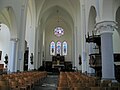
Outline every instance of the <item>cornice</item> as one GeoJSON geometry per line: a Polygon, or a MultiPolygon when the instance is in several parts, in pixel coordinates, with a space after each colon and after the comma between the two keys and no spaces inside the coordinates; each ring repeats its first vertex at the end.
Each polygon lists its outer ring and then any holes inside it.
{"type": "Polygon", "coordinates": [[[101,21],[103,22],[98,22],[95,26],[95,31],[98,31],[100,34],[105,33],[113,33],[114,29],[117,28],[117,23],[114,21],[101,21]]]}

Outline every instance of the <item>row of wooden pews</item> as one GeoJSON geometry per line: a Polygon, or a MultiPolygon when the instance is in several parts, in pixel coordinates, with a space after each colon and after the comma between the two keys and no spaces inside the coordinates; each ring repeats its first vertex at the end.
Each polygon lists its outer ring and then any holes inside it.
{"type": "Polygon", "coordinates": [[[32,71],[30,72],[23,72],[8,74],[4,74],[0,76],[0,90],[33,90],[31,89],[35,87],[34,86],[35,84],[41,82],[39,81],[43,79],[47,76],[47,72],[43,71],[43,72],[36,71],[32,71]]]}
{"type": "Polygon", "coordinates": [[[100,82],[102,81],[94,77],[88,76],[84,74],[82,74],[79,72],[60,72],[59,80],[58,85],[58,86],[57,90],[120,90],[120,83],[113,83],[109,80],[105,80],[102,82],[100,82]]]}
{"type": "Polygon", "coordinates": [[[4,68],[4,64],[0,64],[0,76],[2,74],[6,74],[7,72],[6,73],[6,68],[4,68]]]}

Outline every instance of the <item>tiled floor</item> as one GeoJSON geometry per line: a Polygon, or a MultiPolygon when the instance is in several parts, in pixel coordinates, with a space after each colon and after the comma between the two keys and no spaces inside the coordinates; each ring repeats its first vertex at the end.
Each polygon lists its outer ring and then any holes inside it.
{"type": "Polygon", "coordinates": [[[57,89],[58,79],[58,75],[48,75],[47,77],[38,84],[36,84],[33,90],[56,90],[57,89]]]}

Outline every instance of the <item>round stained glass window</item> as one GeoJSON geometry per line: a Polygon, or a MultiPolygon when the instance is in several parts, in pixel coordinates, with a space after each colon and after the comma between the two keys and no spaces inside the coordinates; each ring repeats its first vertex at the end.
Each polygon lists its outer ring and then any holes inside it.
{"type": "Polygon", "coordinates": [[[58,37],[62,36],[63,34],[64,36],[64,31],[62,27],[56,27],[54,31],[54,34],[58,37]]]}

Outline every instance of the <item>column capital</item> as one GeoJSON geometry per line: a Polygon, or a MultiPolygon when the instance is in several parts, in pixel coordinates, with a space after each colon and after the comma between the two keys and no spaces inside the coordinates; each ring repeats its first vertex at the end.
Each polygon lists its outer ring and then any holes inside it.
{"type": "Polygon", "coordinates": [[[18,42],[19,40],[19,38],[11,38],[10,41],[18,42]]]}
{"type": "Polygon", "coordinates": [[[103,22],[98,22],[95,26],[95,30],[99,33],[101,34],[106,33],[113,33],[113,30],[118,27],[116,25],[118,24],[114,21],[101,21],[103,22]]]}

